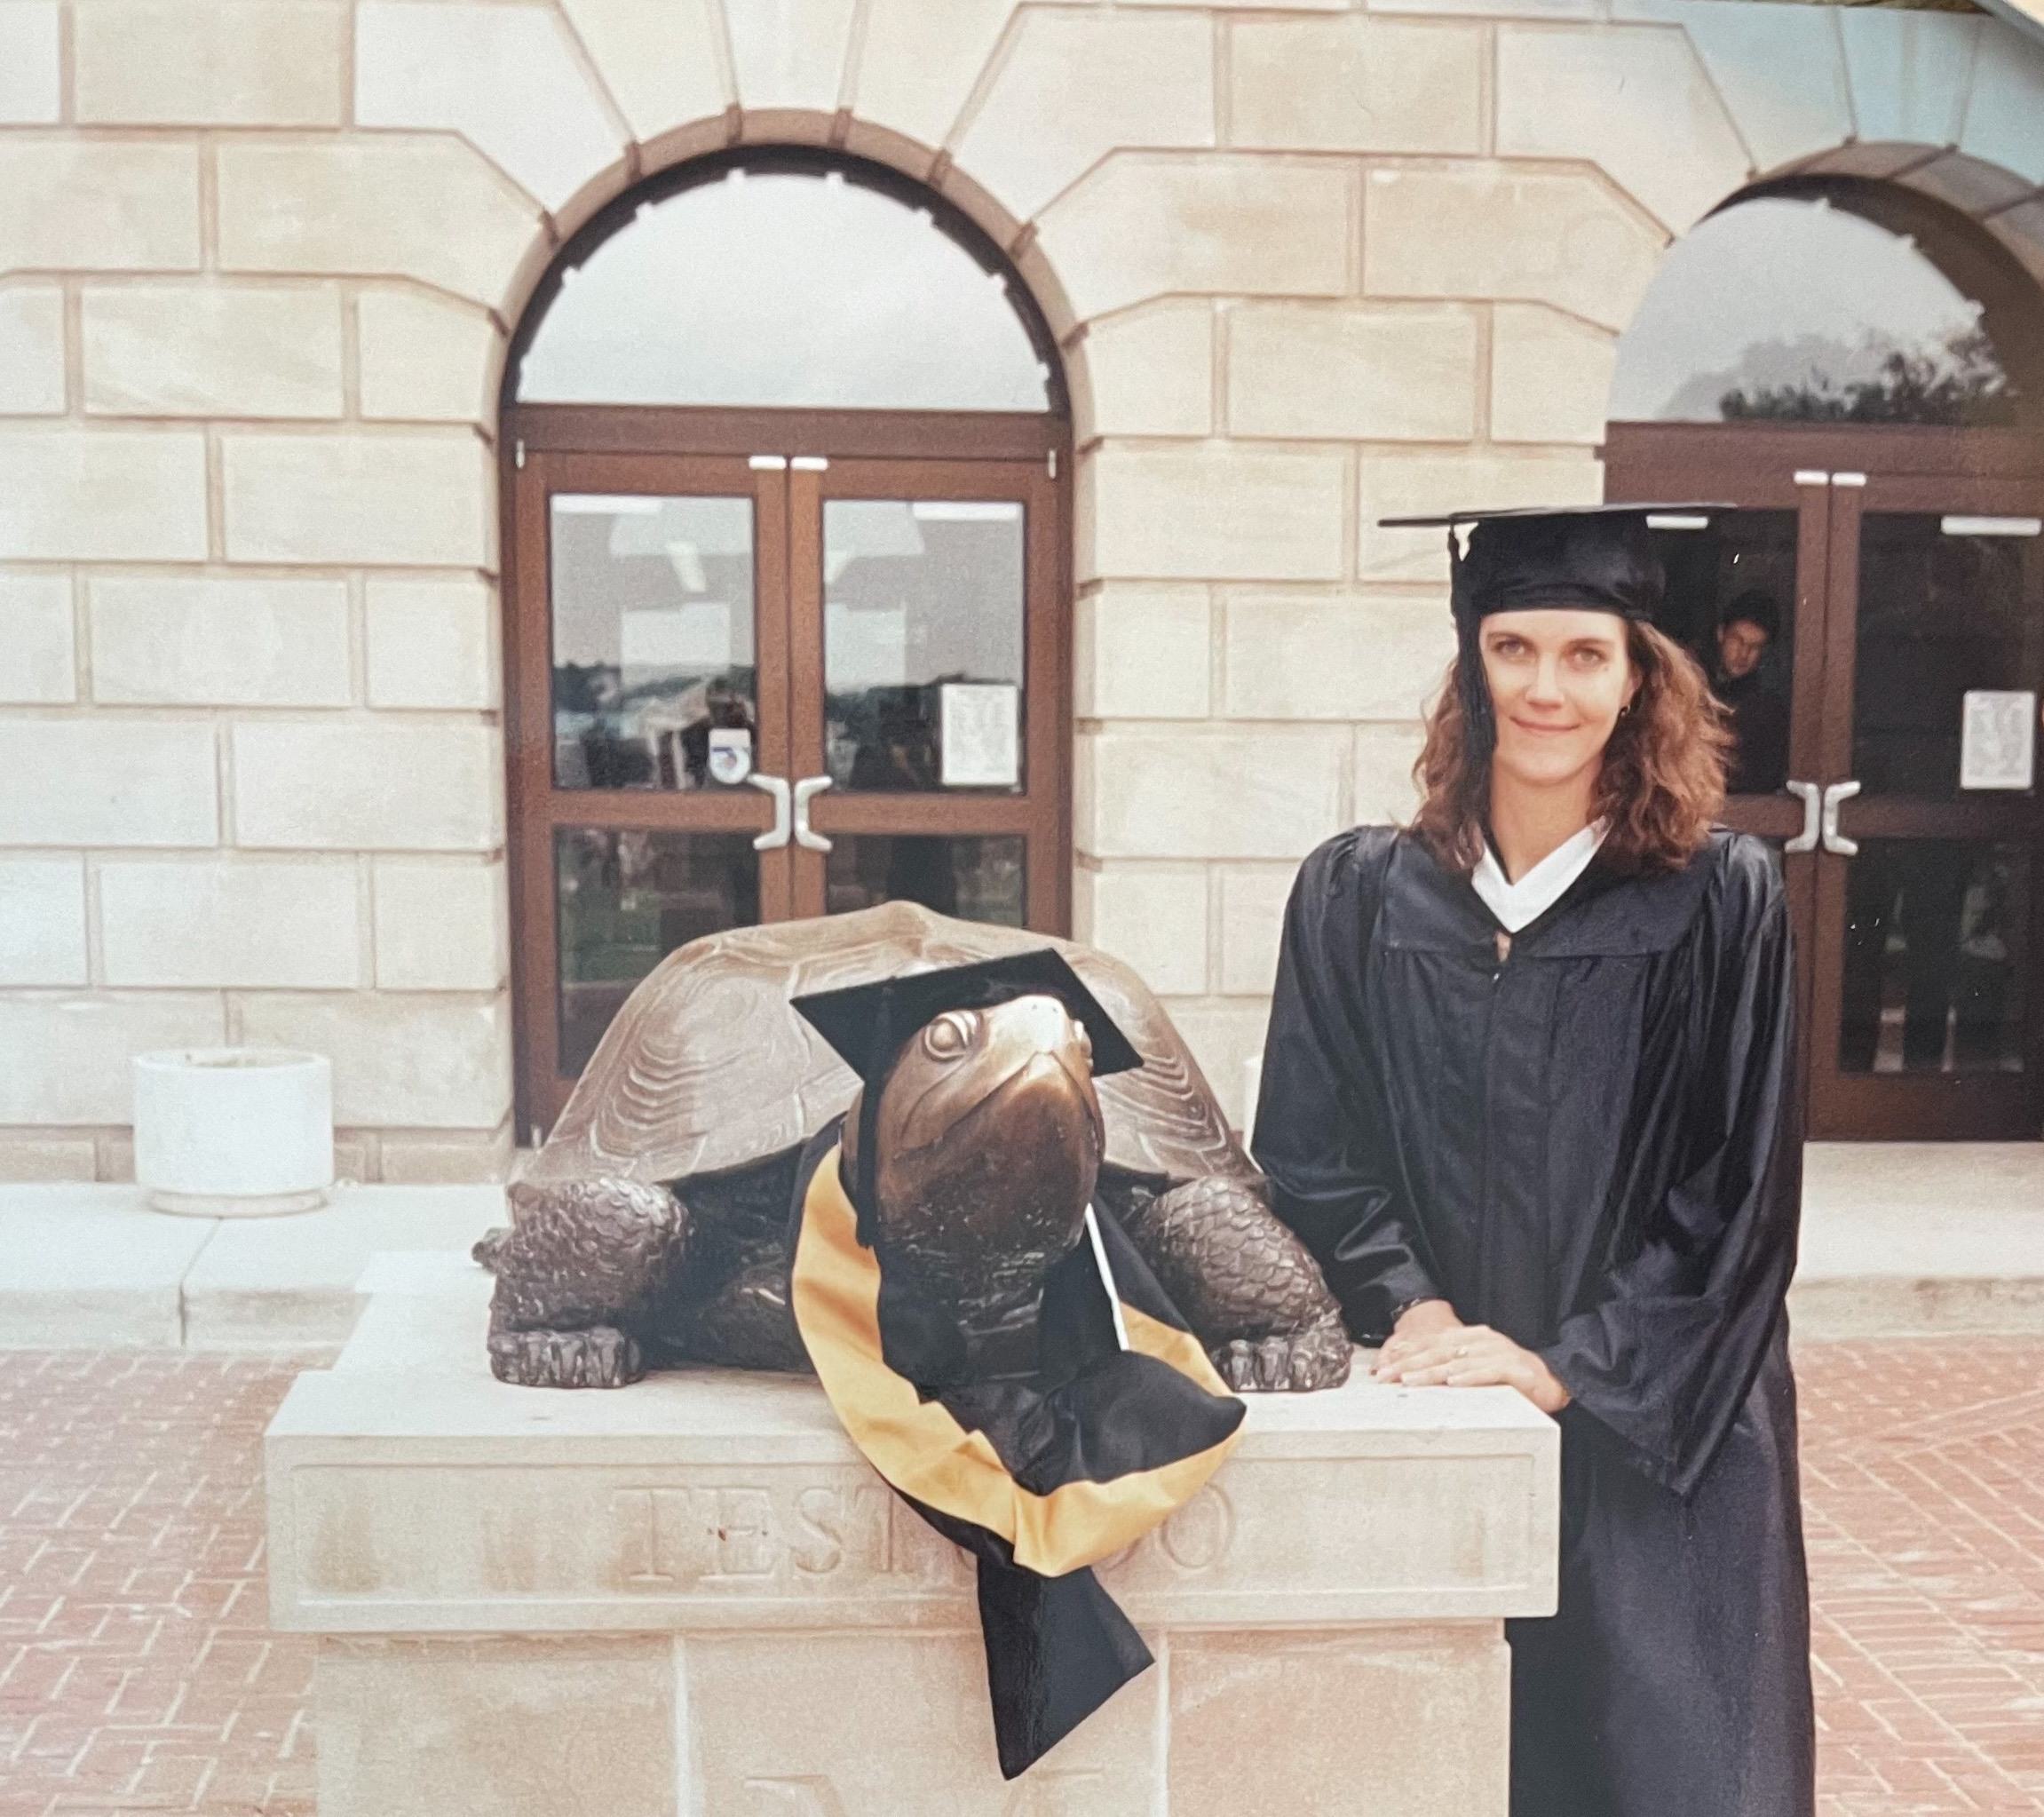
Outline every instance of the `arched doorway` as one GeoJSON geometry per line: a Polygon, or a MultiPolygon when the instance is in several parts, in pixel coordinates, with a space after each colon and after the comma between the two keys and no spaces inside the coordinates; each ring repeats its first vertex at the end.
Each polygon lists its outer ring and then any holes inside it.
{"type": "Polygon", "coordinates": [[[1668,630],[1695,650],[1732,710],[1740,746],[1726,819],[1780,847],[1799,922],[1810,1133],[1844,1139],[2035,1139],[2044,1124],[2044,853],[2035,758],[2044,677],[2044,316],[2028,275],[1972,224],[1922,196],[1851,179],[1804,179],[1766,185],[1734,200],[1676,247],[1620,348],[1606,456],[1611,498],[1717,500],[1738,508],[1707,519],[1667,519],[1659,532],[1671,579],[1668,630]]]}
{"type": "Polygon", "coordinates": [[[624,198],[576,237],[550,272],[510,351],[503,408],[507,704],[520,1131],[548,1126],[630,988],[676,946],[731,926],[914,899],[949,914],[1062,932],[1069,920],[1068,409],[1053,341],[1018,279],[982,234],[940,201],[878,166],[807,150],[749,150],[689,165],[624,198]]]}

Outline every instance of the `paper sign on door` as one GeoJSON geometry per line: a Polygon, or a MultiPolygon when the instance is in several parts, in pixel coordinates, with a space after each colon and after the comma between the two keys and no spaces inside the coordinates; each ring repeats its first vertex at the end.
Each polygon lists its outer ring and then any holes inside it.
{"type": "Polygon", "coordinates": [[[947,683],[940,687],[940,782],[945,787],[1015,787],[1019,782],[1018,687],[1009,684],[947,683]]]}
{"type": "Polygon", "coordinates": [[[2033,782],[2035,735],[2038,723],[2038,694],[2033,691],[1969,690],[1964,694],[1961,784],[1962,789],[2027,789],[2033,782]]]}

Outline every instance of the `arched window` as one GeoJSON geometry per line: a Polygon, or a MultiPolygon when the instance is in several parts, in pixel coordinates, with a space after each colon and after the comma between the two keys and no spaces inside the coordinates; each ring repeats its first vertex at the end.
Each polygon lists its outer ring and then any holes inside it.
{"type": "Polygon", "coordinates": [[[1017,274],[991,242],[943,199],[874,165],[812,150],[747,148],[669,172],[604,211],[562,251],[526,313],[507,369],[502,444],[507,514],[505,596],[520,1101],[524,1128],[551,1123],[632,988],[678,945],[741,925],[913,900],[948,915],[1065,932],[1069,925],[1068,409],[1055,342],[1017,274]]]}
{"type": "Polygon", "coordinates": [[[2008,426],[2018,422],[2024,401],[1988,327],[1984,303],[1962,291],[1912,236],[1857,213],[1841,194],[1773,194],[1737,202],[1705,220],[1672,248],[1620,346],[1610,415],[1616,422],[1779,422],[2008,426]]]}
{"type": "Polygon", "coordinates": [[[917,410],[1052,411],[1062,408],[1039,327],[1019,313],[1010,274],[982,261],[926,198],[915,205],[841,171],[767,163],[761,169],[737,164],[657,200],[638,200],[623,222],[607,217],[558,270],[559,284],[535,305],[539,321],[515,375],[519,402],[917,410]]]}

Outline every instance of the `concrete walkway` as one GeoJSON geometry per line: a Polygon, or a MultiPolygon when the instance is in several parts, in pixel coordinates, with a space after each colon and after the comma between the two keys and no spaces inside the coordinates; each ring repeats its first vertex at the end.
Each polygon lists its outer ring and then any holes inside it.
{"type": "MultiPolygon", "coordinates": [[[[212,1220],[151,1213],[134,1186],[63,1184],[0,1186],[0,1347],[181,1347],[209,1350],[271,1350],[336,1345],[346,1337],[361,1306],[356,1283],[373,1253],[387,1250],[464,1251],[479,1234],[506,1218],[501,1186],[346,1186],[321,1211],[277,1218],[212,1220]]],[[[2044,1143],[1993,1145],[1812,1145],[1808,1153],[1801,1263],[1791,1307],[1797,1336],[1814,1338],[1968,1332],[2044,1335],[2044,1143]]]]}
{"type": "Polygon", "coordinates": [[[2044,1333],[2044,1143],[1914,1144],[1810,1144],[1806,1151],[1803,1219],[1792,1319],[1798,1335],[1828,1338],[1964,1332],[2044,1333]]]}
{"type": "Polygon", "coordinates": [[[501,1186],[345,1186],[319,1211],[280,1218],[213,1219],[167,1216],[149,1210],[136,1186],[66,1185],[0,1186],[0,1348],[175,1346],[210,1350],[272,1350],[337,1345],[347,1338],[361,1307],[355,1286],[372,1256],[380,1251],[464,1251],[485,1231],[507,1220],[501,1186]]]}

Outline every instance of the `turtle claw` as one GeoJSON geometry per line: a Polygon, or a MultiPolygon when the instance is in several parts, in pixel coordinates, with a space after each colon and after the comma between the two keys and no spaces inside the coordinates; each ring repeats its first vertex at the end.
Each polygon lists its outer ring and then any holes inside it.
{"type": "Polygon", "coordinates": [[[576,1330],[532,1330],[492,1332],[487,1342],[492,1372],[497,1379],[517,1386],[559,1388],[618,1388],[641,1379],[646,1372],[639,1345],[628,1334],[614,1327],[599,1326],[576,1330]]]}
{"type": "Polygon", "coordinates": [[[1230,1390],[1248,1393],[1307,1392],[1338,1386],[1349,1377],[1352,1350],[1347,1333],[1338,1317],[1331,1321],[1322,1320],[1299,1332],[1233,1340],[1215,1346],[1209,1354],[1230,1390]]]}

